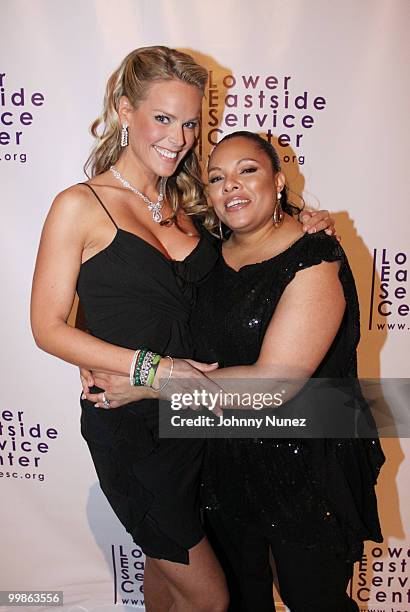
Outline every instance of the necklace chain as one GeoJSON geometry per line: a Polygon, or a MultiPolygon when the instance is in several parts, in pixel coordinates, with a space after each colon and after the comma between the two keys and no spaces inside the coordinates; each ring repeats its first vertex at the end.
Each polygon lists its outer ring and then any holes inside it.
{"type": "Polygon", "coordinates": [[[159,191],[157,202],[152,202],[146,195],[141,192],[128,181],[122,177],[119,171],[118,171],[113,164],[110,168],[110,170],[116,179],[126,188],[130,190],[142,199],[152,213],[152,217],[154,222],[159,223],[162,221],[162,212],[164,196],[165,178],[163,177],[160,178],[159,191]]]}

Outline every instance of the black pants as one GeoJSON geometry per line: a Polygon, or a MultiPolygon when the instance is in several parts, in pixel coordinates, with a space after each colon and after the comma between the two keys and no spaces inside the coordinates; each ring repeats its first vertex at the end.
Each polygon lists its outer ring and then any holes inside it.
{"type": "Polygon", "coordinates": [[[307,549],[294,544],[285,544],[265,535],[262,530],[254,526],[244,527],[216,511],[205,511],[205,530],[225,572],[231,597],[229,612],[275,612],[272,590],[273,586],[273,577],[269,557],[269,550],[271,549],[276,567],[282,600],[292,612],[353,612],[359,610],[358,606],[345,592],[352,574],[353,565],[342,560],[327,552],[307,549]]]}

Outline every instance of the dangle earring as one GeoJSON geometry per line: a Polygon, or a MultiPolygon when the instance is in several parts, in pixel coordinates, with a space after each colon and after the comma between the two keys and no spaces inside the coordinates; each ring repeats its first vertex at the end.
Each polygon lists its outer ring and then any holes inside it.
{"type": "Polygon", "coordinates": [[[281,192],[278,192],[273,213],[273,221],[275,228],[279,228],[283,221],[284,216],[283,213],[283,209],[282,211],[280,200],[282,196],[281,192]]]}
{"type": "Polygon", "coordinates": [[[121,147],[125,147],[127,146],[129,141],[128,132],[128,125],[125,123],[122,124],[121,137],[121,143],[120,141],[121,147]]]}

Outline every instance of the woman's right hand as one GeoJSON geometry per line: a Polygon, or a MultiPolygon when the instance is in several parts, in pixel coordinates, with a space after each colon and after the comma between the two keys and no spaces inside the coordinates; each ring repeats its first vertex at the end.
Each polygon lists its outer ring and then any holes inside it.
{"type": "Polygon", "coordinates": [[[83,390],[82,398],[94,403],[96,408],[114,409],[129,403],[139,401],[144,399],[157,398],[158,394],[153,389],[146,387],[134,387],[130,385],[129,377],[108,374],[103,372],[91,371],[81,368],[80,372],[83,390]],[[105,391],[91,394],[89,387],[94,385],[105,391]],[[109,402],[109,407],[103,405],[104,400],[109,402]]]}
{"type": "Polygon", "coordinates": [[[94,379],[91,371],[84,368],[80,368],[80,377],[82,385],[83,391],[84,394],[89,393],[89,391],[90,387],[94,386],[94,379]]]}

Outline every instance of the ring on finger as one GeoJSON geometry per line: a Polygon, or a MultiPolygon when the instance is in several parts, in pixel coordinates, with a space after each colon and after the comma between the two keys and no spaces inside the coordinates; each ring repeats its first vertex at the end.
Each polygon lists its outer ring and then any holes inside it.
{"type": "Polygon", "coordinates": [[[105,409],[109,409],[110,407],[110,400],[106,398],[105,391],[102,395],[102,400],[103,408],[105,409]]]}

